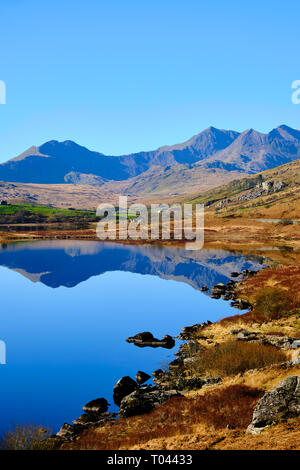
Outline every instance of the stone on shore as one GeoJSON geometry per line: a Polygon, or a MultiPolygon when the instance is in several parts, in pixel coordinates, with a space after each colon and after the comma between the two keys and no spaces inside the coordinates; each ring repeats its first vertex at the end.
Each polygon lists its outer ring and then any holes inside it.
{"type": "Polygon", "coordinates": [[[139,384],[137,385],[141,385],[143,384],[151,378],[152,377],[148,374],[142,371],[137,371],[137,373],[135,377],[136,381],[139,384]]]}
{"type": "Polygon", "coordinates": [[[120,406],[122,399],[133,392],[137,388],[137,384],[132,378],[128,376],[123,376],[115,385],[113,391],[113,397],[114,401],[117,406],[120,406]]]}
{"type": "Polygon", "coordinates": [[[300,413],[300,376],[289,376],[277,386],[263,396],[258,402],[254,410],[252,422],[247,428],[247,432],[255,435],[260,433],[267,427],[275,424],[288,418],[298,416],[300,413]]]}
{"type": "Polygon", "coordinates": [[[159,405],[174,397],[178,397],[182,396],[179,392],[175,390],[171,390],[165,391],[157,389],[150,387],[144,387],[136,390],[122,400],[119,411],[119,417],[125,417],[134,416],[150,412],[154,408],[159,405]]]}
{"type": "Polygon", "coordinates": [[[83,411],[89,413],[105,413],[108,409],[109,404],[105,398],[98,398],[89,402],[83,406],[83,411]]]}

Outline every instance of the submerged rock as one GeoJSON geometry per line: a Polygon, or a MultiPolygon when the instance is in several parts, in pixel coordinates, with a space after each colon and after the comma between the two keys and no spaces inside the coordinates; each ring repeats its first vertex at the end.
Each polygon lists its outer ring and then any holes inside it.
{"type": "Polygon", "coordinates": [[[154,337],[151,332],[142,332],[132,337],[126,338],[126,342],[135,344],[136,346],[141,347],[151,347],[155,348],[157,347],[161,347],[169,349],[173,348],[175,346],[175,342],[173,338],[169,335],[167,335],[163,336],[162,340],[155,338],[154,337]]]}
{"type": "Polygon", "coordinates": [[[254,410],[252,422],[247,428],[247,432],[253,434],[258,434],[267,427],[290,417],[298,416],[300,413],[300,376],[289,376],[277,386],[263,396],[258,402],[254,410]]]}

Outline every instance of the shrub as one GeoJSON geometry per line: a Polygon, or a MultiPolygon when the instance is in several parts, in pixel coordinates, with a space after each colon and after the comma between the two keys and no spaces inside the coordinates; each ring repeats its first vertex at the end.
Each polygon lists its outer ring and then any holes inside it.
{"type": "Polygon", "coordinates": [[[0,448],[3,450],[49,450],[52,448],[51,443],[47,439],[51,433],[50,429],[46,429],[41,426],[29,425],[25,425],[21,427],[16,424],[13,429],[8,431],[3,437],[0,444],[0,448]]]}
{"type": "Polygon", "coordinates": [[[280,317],[286,312],[290,310],[291,306],[291,300],[289,297],[287,292],[283,289],[277,288],[267,287],[259,291],[256,298],[255,303],[255,312],[266,317],[270,319],[274,319],[280,317]]]}
{"type": "Polygon", "coordinates": [[[273,346],[266,345],[255,343],[249,343],[235,340],[231,340],[221,344],[216,347],[211,347],[202,353],[198,360],[194,364],[194,371],[201,374],[208,373],[215,375],[226,376],[239,374],[251,369],[255,369],[271,365],[272,364],[284,362],[286,359],[285,354],[280,350],[273,346]]]}

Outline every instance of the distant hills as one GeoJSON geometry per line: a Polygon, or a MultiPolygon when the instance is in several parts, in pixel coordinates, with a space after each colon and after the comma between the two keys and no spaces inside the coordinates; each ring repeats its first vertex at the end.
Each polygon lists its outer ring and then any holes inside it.
{"type": "Polygon", "coordinates": [[[3,191],[0,197],[16,197],[23,200],[22,195],[29,191],[29,198],[38,200],[41,188],[29,188],[27,184],[48,185],[59,185],[59,191],[64,192],[66,186],[68,194],[72,193],[71,187],[85,187],[87,191],[99,190],[101,194],[127,194],[133,197],[166,197],[187,194],[210,189],[233,180],[274,168],[300,158],[300,131],[283,125],[266,134],[250,129],[241,133],[230,130],[219,130],[212,126],[183,143],[164,147],[151,151],[118,156],[111,156],[89,150],[71,141],[58,142],[53,140],[38,147],[32,147],[20,155],[0,165],[0,181],[27,185],[23,187],[17,186],[13,190],[2,183],[3,191]]]}

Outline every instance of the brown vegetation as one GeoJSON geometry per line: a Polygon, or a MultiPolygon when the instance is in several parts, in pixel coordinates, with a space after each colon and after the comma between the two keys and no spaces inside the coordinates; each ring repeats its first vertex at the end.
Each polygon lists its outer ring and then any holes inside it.
{"type": "Polygon", "coordinates": [[[46,429],[41,426],[31,425],[27,425],[21,426],[15,425],[13,429],[8,431],[3,437],[0,443],[0,449],[5,450],[52,450],[54,443],[47,439],[51,433],[50,429],[46,429]]]}
{"type": "Polygon", "coordinates": [[[284,362],[286,358],[285,354],[280,350],[274,347],[256,343],[248,343],[234,340],[230,340],[209,348],[199,354],[199,359],[193,363],[193,368],[194,372],[202,374],[208,374],[213,376],[218,375],[222,377],[232,375],[243,373],[248,370],[262,368],[274,364],[284,362]]]}
{"type": "Polygon", "coordinates": [[[173,436],[193,434],[195,426],[199,424],[217,430],[226,428],[245,429],[251,420],[254,406],[263,393],[261,390],[243,385],[234,385],[223,388],[219,388],[208,393],[204,396],[191,398],[180,397],[174,398],[156,408],[150,414],[118,420],[115,424],[88,431],[80,436],[77,442],[63,446],[64,448],[81,449],[101,449],[112,450],[127,449],[134,445],[141,445],[153,439],[166,438],[173,436]]]}

